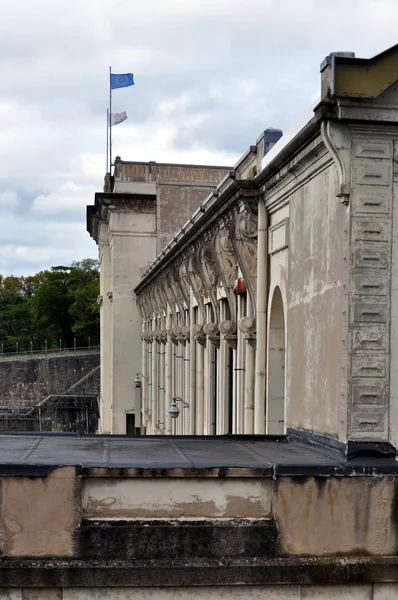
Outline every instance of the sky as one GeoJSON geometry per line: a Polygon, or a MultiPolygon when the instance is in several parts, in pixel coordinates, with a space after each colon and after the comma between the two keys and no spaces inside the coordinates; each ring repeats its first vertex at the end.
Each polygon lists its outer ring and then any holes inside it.
{"type": "Polygon", "coordinates": [[[94,192],[102,190],[106,161],[106,111],[109,101],[109,65],[115,73],[134,72],[135,86],[113,91],[112,111],[127,111],[128,120],[114,128],[113,153],[127,160],[233,165],[267,126],[287,130],[320,93],[319,63],[332,51],[355,51],[357,56],[370,57],[397,43],[398,1],[389,0],[165,0],[0,0],[0,247],[0,275],[28,275],[50,267],[97,255],[97,246],[87,233],[85,221],[86,204],[93,204],[94,192]]]}

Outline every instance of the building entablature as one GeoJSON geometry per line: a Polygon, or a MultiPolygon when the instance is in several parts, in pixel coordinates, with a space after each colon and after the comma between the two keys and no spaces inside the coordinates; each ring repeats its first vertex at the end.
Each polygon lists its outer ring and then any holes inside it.
{"type": "Polygon", "coordinates": [[[100,224],[108,224],[110,212],[115,211],[122,212],[124,211],[146,213],[144,212],[154,213],[156,202],[156,195],[150,194],[120,193],[108,192],[95,193],[95,201],[93,206],[87,206],[87,230],[92,238],[98,243],[99,241],[99,232],[100,224]]]}

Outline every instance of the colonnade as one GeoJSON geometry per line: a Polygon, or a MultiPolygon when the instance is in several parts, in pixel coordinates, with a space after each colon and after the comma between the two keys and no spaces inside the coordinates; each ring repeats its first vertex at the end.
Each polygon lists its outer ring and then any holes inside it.
{"type": "Polygon", "coordinates": [[[142,319],[141,409],[143,426],[146,434],[203,435],[273,433],[285,433],[284,371],[285,353],[285,333],[283,308],[277,315],[280,323],[275,325],[274,311],[268,311],[269,304],[267,281],[267,239],[257,242],[261,235],[258,225],[263,227],[263,238],[267,233],[266,223],[258,222],[257,213],[243,208],[206,235],[202,236],[199,245],[194,241],[187,251],[179,256],[165,269],[160,269],[137,296],[142,319]],[[173,403],[180,411],[177,418],[172,418],[169,410],[173,403]],[[265,254],[265,261],[257,262],[258,250],[265,254]],[[267,348],[268,331],[270,323],[272,333],[270,338],[271,346],[267,348]],[[275,375],[268,373],[270,365],[275,375]],[[261,323],[261,331],[255,324],[261,323]],[[259,289],[258,282],[265,288],[259,289]]]}

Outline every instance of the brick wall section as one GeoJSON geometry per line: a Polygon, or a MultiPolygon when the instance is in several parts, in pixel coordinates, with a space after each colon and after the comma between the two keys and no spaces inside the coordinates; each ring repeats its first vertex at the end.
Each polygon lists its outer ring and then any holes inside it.
{"type": "Polygon", "coordinates": [[[78,386],[74,385],[98,366],[100,358],[99,353],[79,353],[58,356],[34,357],[20,357],[13,359],[6,359],[0,360],[0,405],[33,406],[51,394],[65,394],[73,385],[73,394],[97,394],[99,385],[99,369],[78,386]]]}

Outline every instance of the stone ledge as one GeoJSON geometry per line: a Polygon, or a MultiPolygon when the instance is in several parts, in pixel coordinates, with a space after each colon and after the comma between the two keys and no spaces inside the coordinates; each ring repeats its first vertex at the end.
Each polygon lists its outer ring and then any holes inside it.
{"type": "Polygon", "coordinates": [[[119,520],[113,521],[84,520],[80,532],[80,556],[86,560],[114,559],[118,557],[131,560],[146,560],[168,556],[169,560],[200,558],[253,557],[274,557],[278,547],[276,526],[274,520],[268,519],[252,521],[241,519],[217,521],[200,520],[184,521],[180,520],[128,521],[119,520]]]}
{"type": "Polygon", "coordinates": [[[113,561],[108,559],[103,561],[49,560],[23,560],[1,559],[0,564],[0,587],[116,587],[125,586],[148,587],[171,586],[204,586],[245,584],[250,585],[292,584],[335,585],[341,584],[398,582],[398,557],[379,557],[362,559],[334,559],[330,560],[306,558],[298,559],[232,559],[228,560],[214,559],[167,561],[113,561]]]}

